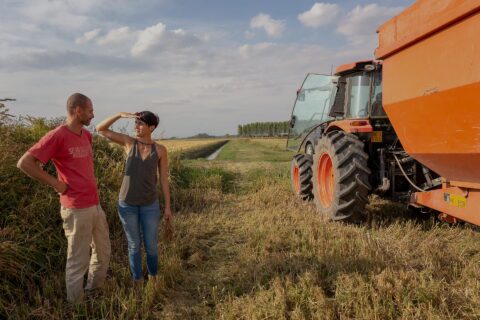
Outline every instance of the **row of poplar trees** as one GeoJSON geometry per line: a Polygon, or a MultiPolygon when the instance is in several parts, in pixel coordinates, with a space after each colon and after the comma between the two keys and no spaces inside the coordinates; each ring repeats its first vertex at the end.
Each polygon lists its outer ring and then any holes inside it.
{"type": "Polygon", "coordinates": [[[238,136],[249,137],[273,137],[284,136],[288,135],[289,124],[288,120],[283,122],[258,122],[241,125],[238,125],[238,136]]]}

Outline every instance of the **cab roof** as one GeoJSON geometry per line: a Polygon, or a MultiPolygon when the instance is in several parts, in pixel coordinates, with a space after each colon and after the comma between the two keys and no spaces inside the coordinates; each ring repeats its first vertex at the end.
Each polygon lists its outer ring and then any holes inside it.
{"type": "Polygon", "coordinates": [[[341,76],[358,71],[363,71],[366,65],[372,65],[376,66],[382,63],[380,61],[372,60],[366,60],[364,61],[352,62],[338,66],[335,71],[335,75],[340,76],[341,76]]]}

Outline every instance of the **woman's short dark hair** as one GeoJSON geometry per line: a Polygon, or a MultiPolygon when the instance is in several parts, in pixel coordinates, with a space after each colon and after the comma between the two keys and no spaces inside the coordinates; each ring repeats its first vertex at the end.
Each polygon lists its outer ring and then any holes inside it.
{"type": "Polygon", "coordinates": [[[158,126],[159,122],[159,117],[155,114],[149,111],[140,111],[142,112],[138,112],[137,114],[139,118],[138,119],[142,121],[148,125],[149,126],[154,126],[155,128],[158,126]]]}

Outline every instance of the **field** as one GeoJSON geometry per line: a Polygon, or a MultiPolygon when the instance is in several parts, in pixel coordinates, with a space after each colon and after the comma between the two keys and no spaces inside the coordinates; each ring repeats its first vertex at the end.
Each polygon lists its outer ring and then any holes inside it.
{"type": "Polygon", "coordinates": [[[172,242],[162,241],[160,248],[160,282],[155,286],[146,284],[141,301],[136,300],[130,280],[125,239],[115,211],[115,200],[119,185],[122,156],[101,140],[95,140],[96,165],[103,206],[107,213],[111,232],[113,256],[106,288],[101,295],[77,307],[70,306],[64,302],[64,270],[66,244],[63,237],[56,196],[51,190],[27,179],[11,168],[22,149],[9,154],[4,151],[15,142],[24,149],[42,132],[37,128],[12,132],[2,129],[1,161],[2,185],[1,211],[0,250],[1,289],[0,316],[16,318],[165,319],[475,319],[480,317],[480,235],[476,229],[467,225],[450,226],[436,222],[432,217],[414,217],[400,205],[373,197],[364,214],[369,217],[360,225],[327,222],[316,213],[313,203],[296,200],[290,191],[289,164],[292,154],[284,150],[285,140],[233,139],[224,148],[216,160],[176,160],[170,164],[175,235],[172,242]]]}
{"type": "Polygon", "coordinates": [[[212,138],[210,139],[170,139],[158,140],[157,142],[165,146],[169,153],[176,153],[188,150],[194,148],[201,148],[207,145],[217,142],[220,139],[212,138]]]}

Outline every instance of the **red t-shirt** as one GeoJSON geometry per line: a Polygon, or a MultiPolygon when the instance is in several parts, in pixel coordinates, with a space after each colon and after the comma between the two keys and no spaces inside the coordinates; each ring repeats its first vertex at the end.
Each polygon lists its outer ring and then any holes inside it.
{"type": "Polygon", "coordinates": [[[65,194],[60,195],[60,202],[63,207],[70,208],[85,208],[99,204],[99,199],[93,165],[92,138],[91,133],[83,128],[80,135],[73,132],[65,125],[62,125],[49,132],[27,151],[44,164],[45,164],[51,159],[56,167],[59,180],[68,184],[68,188],[65,194]]]}

